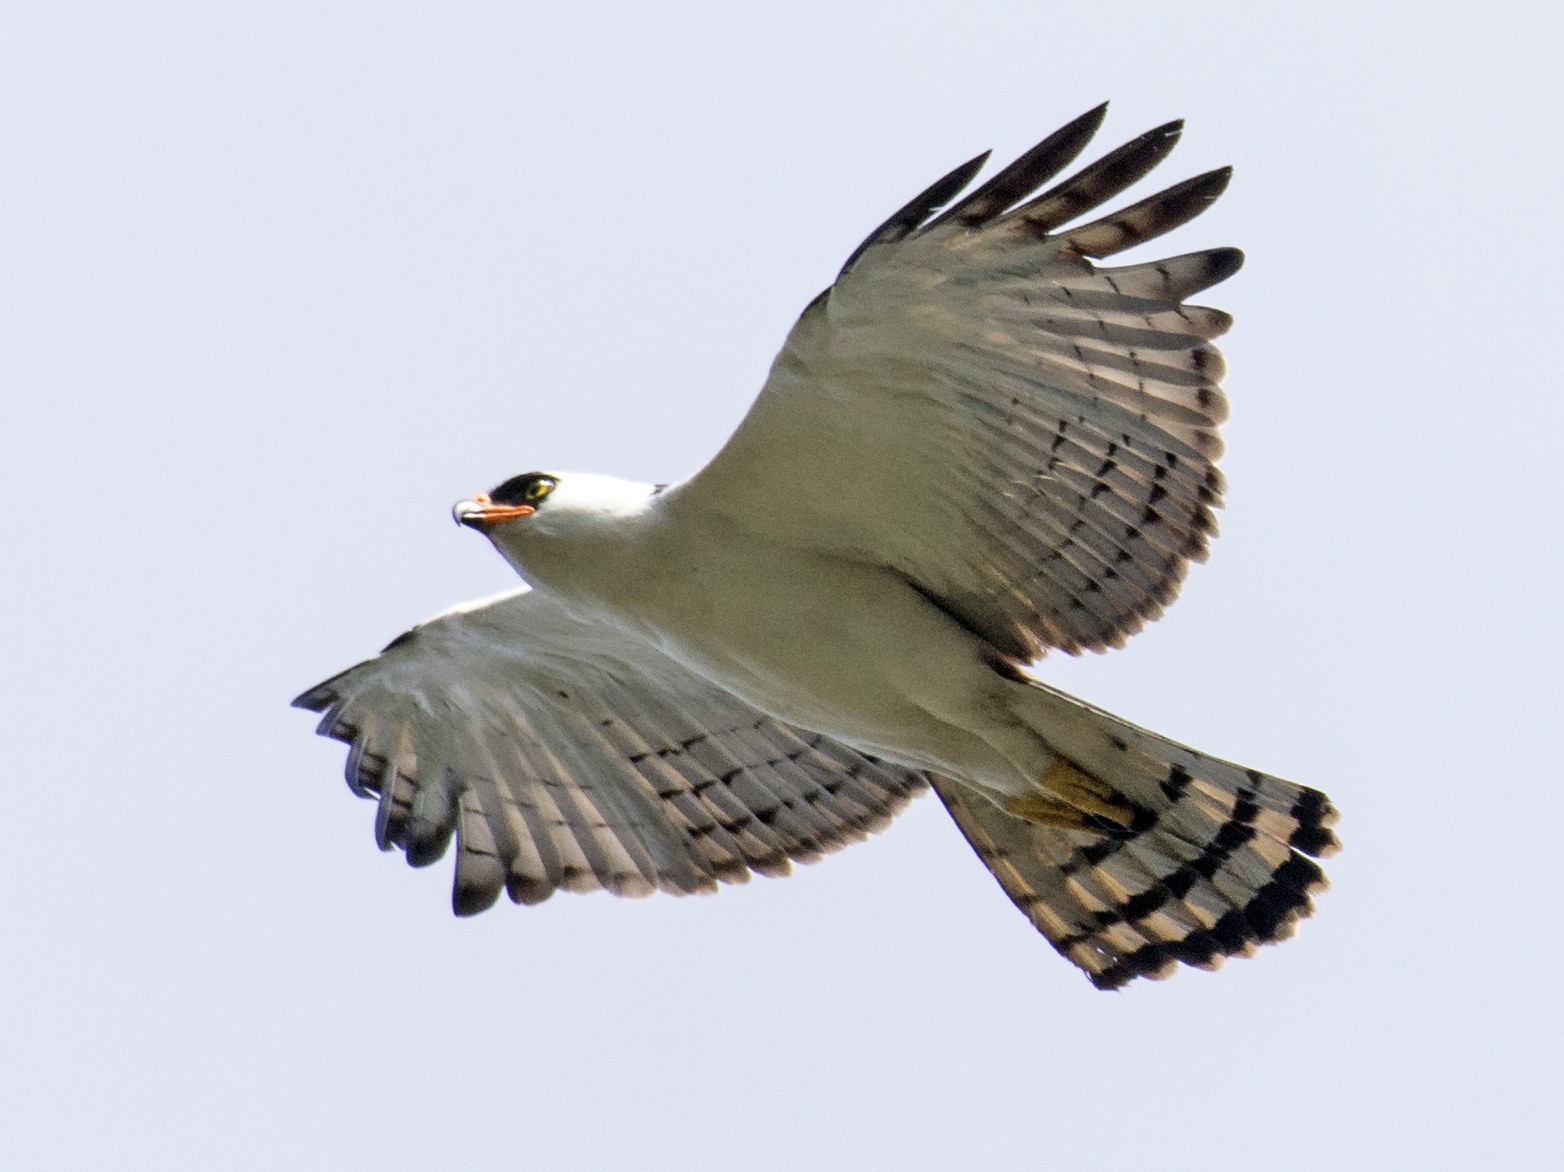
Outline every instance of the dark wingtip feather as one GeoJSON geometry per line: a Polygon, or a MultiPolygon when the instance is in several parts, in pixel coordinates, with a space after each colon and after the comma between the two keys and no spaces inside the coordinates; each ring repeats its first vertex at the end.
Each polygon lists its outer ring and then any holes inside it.
{"type": "Polygon", "coordinates": [[[344,778],[350,790],[355,796],[368,799],[378,796],[380,780],[384,770],[384,760],[369,752],[364,738],[355,735],[351,740],[344,768],[344,778]]]}
{"type": "Polygon", "coordinates": [[[844,275],[869,247],[882,243],[889,243],[905,239],[932,214],[942,208],[968,185],[987,161],[991,152],[986,151],[948,173],[902,207],[871,233],[852,253],[839,271],[844,275]]]}
{"type": "Polygon", "coordinates": [[[462,884],[458,882],[452,889],[452,910],[456,916],[465,918],[476,915],[492,907],[498,900],[502,891],[501,886],[485,883],[462,884]]]}
{"type": "Polygon", "coordinates": [[[1031,194],[1074,161],[1100,127],[1107,111],[1105,101],[1053,133],[1018,158],[939,217],[934,224],[957,220],[969,226],[976,226],[991,220],[1031,194]]]}
{"type": "Polygon", "coordinates": [[[407,864],[415,868],[421,868],[433,865],[443,857],[449,846],[451,839],[451,831],[442,831],[435,834],[419,837],[406,843],[404,849],[407,864]]]}
{"type": "Polygon", "coordinates": [[[525,906],[534,906],[548,900],[556,890],[555,885],[542,878],[534,878],[512,872],[507,875],[505,886],[506,894],[514,904],[525,906]]]}
{"type": "Polygon", "coordinates": [[[337,700],[337,693],[331,687],[332,681],[326,681],[309,689],[297,696],[290,702],[292,707],[319,713],[323,712],[337,700]]]}
{"type": "Polygon", "coordinates": [[[341,698],[338,683],[365,665],[361,663],[339,672],[295,697],[291,702],[291,706],[315,712],[322,712],[341,698]]]}
{"type": "Polygon", "coordinates": [[[1237,272],[1243,266],[1244,254],[1236,248],[1224,247],[1134,265],[1099,268],[1099,272],[1110,277],[1114,289],[1125,296],[1158,301],[1177,302],[1213,286],[1237,272]]]}
{"type": "Polygon", "coordinates": [[[1183,128],[1183,120],[1174,120],[1146,132],[1087,166],[1073,176],[1024,204],[1013,213],[1020,216],[1038,233],[1046,233],[1114,197],[1141,178],[1165,158],[1177,143],[1183,128]]]}
{"type": "Polygon", "coordinates": [[[1127,207],[1065,233],[1063,237],[1080,255],[1096,258],[1106,257],[1148,241],[1175,229],[1202,213],[1222,194],[1231,179],[1232,167],[1223,167],[1186,180],[1127,207]]]}
{"type": "MultiPolygon", "coordinates": [[[[1239,271],[1245,262],[1245,254],[1239,249],[1232,246],[1209,250],[1204,254],[1208,259],[1210,265],[1208,272],[1209,282],[1203,288],[1219,283],[1239,271]]],[[[1201,291],[1197,289],[1191,292],[1201,291]]]]}

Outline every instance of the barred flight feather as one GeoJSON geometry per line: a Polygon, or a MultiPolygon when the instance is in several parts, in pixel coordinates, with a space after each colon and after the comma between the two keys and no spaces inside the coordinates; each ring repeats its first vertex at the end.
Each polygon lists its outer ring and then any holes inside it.
{"type": "Polygon", "coordinates": [[[1039,188],[1072,163],[1085,148],[1102,124],[1107,112],[1107,103],[1103,103],[1069,123],[1026,152],[932,222],[930,228],[948,220],[955,220],[968,227],[975,227],[993,220],[1039,188]]]}
{"type": "Polygon", "coordinates": [[[1238,271],[1243,254],[1225,247],[1138,264],[1099,268],[1089,260],[1147,242],[1201,214],[1225,190],[1230,170],[1207,172],[1074,227],[1068,225],[1138,182],[1169,154],[1183,130],[1176,120],[1148,131],[1039,193],[1035,190],[1074,161],[1104,118],[1098,107],[1058,131],[963,197],[956,193],[977,171],[974,163],[953,171],[866,239],[832,287],[800,318],[756,405],[721,453],[679,492],[708,509],[764,523],[777,537],[839,538],[844,554],[882,556],[1011,658],[1028,662],[1054,647],[1073,653],[1116,646],[1164,610],[1192,561],[1203,557],[1221,499],[1219,425],[1227,416],[1222,355],[1209,343],[1230,325],[1228,314],[1182,301],[1238,271]],[[755,471],[769,466],[763,448],[797,453],[790,476],[826,475],[855,462],[854,439],[836,424],[848,409],[866,413],[894,400],[897,416],[874,416],[881,443],[922,455],[887,474],[901,479],[861,505],[860,529],[847,529],[755,471]],[[921,480],[922,468],[972,466],[991,500],[963,502],[962,529],[943,529],[937,550],[900,522],[908,513],[935,516],[949,483],[921,480]],[[1126,551],[1138,583],[1104,588],[1123,576],[1126,551]],[[1096,583],[1100,598],[1082,599],[1083,584],[1096,583]],[[1071,573],[1049,572],[1049,561],[1069,562],[1071,573]],[[859,531],[877,535],[868,550],[859,531]],[[1000,571],[979,577],[971,566],[1000,571]]]}
{"type": "Polygon", "coordinates": [[[1112,834],[1042,825],[1005,810],[967,787],[936,775],[932,786],[1003,889],[1060,953],[1081,967],[1099,988],[1117,988],[1139,976],[1165,978],[1180,962],[1204,968],[1291,935],[1298,920],[1312,913],[1312,897],[1327,886],[1323,874],[1310,857],[1335,853],[1335,810],[1320,792],[1208,757],[1037,684],[1037,701],[1049,709],[1058,749],[1081,771],[1108,785],[1131,816],[1127,830],[1112,834]]]}
{"type": "Polygon", "coordinates": [[[1116,196],[1142,178],[1169,154],[1182,134],[1183,120],[1175,120],[1147,132],[1083,169],[1074,176],[1017,208],[1007,219],[1009,225],[1024,224],[1034,235],[1046,234],[1116,196]]]}
{"type": "MultiPolygon", "coordinates": [[[[319,731],[349,744],[346,775],[353,792],[377,800],[376,839],[382,849],[400,848],[415,867],[429,865],[458,845],[452,905],[460,915],[482,911],[505,892],[517,903],[538,903],[557,890],[605,890],[624,896],[710,892],[720,883],[746,882],[752,873],[786,875],[794,862],[811,862],[882,827],[927,783],[921,773],[880,763],[820,736],[772,721],[667,661],[661,679],[626,684],[634,669],[622,663],[589,665],[562,689],[555,670],[539,677],[536,658],[487,646],[466,624],[468,612],[436,618],[369,661],[304,693],[295,704],[324,714],[319,731]],[[429,712],[440,712],[443,725],[430,724],[429,712]]],[[[576,622],[543,599],[522,593],[500,601],[496,611],[530,604],[533,635],[576,622]]]]}
{"type": "Polygon", "coordinates": [[[1187,180],[1103,218],[1070,230],[1062,235],[1062,239],[1083,256],[1094,258],[1106,257],[1157,237],[1175,229],[1201,213],[1224,191],[1231,178],[1231,168],[1222,168],[1187,180]]]}

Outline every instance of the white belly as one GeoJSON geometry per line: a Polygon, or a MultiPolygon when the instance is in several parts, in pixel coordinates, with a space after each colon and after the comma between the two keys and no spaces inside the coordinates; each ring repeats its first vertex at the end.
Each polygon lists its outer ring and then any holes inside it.
{"type": "Polygon", "coordinates": [[[770,716],[833,738],[877,757],[915,768],[927,768],[1003,794],[1027,792],[1055,758],[1015,714],[1014,692],[1022,686],[993,671],[988,645],[951,619],[891,569],[766,543],[709,518],[669,517],[655,511],[578,534],[560,534],[502,551],[527,578],[555,590],[582,614],[601,613],[603,618],[656,644],[665,654],[770,716]]]}
{"type": "Polygon", "coordinates": [[[985,662],[983,645],[891,571],[787,551],[706,549],[697,574],[682,576],[640,604],[638,618],[656,634],[665,653],[771,716],[834,738],[879,757],[912,767],[936,769],[1009,791],[1022,781],[1011,762],[995,751],[985,733],[997,720],[1009,724],[1001,696],[1002,684],[985,662]]]}

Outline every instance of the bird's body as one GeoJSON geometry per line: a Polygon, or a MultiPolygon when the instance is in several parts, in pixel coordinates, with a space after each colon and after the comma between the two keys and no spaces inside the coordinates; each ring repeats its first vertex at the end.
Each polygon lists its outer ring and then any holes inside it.
{"type": "Polygon", "coordinates": [[[548,511],[552,524],[515,525],[493,535],[497,548],[526,580],[563,598],[581,619],[635,633],[675,661],[769,716],[824,734],[876,757],[915,769],[938,768],[1002,795],[1027,793],[1052,763],[1044,748],[1023,730],[1009,698],[1026,687],[996,670],[992,651],[892,569],[809,547],[771,542],[672,490],[582,474],[561,474],[548,511]]]}
{"type": "Polygon", "coordinates": [[[931,786],[1006,892],[1053,945],[1103,988],[1169,972],[1179,962],[1206,967],[1287,935],[1325,879],[1309,857],[1335,850],[1334,811],[1321,793],[1202,754],[1054,691],[1025,670],[1047,650],[1103,650],[1120,644],[1172,601],[1190,561],[1203,559],[1220,495],[1221,357],[1209,343],[1230,325],[1227,315],[1184,300],[1237,271],[1241,254],[1225,248],[1115,268],[1091,262],[1174,228],[1206,208],[1227,183],[1226,170],[1198,177],[1081,226],[1065,226],[1150,171],[1178,139],[1178,123],[1152,130],[1039,194],[1088,142],[1102,107],[1069,124],[959,201],[981,158],[934,184],[874,232],[794,327],[754,407],[717,457],[688,481],[661,487],[574,473],[525,473],[456,506],[456,519],[484,533],[532,588],[445,612],[295,702],[324,714],[320,731],[349,742],[348,784],[378,801],[377,839],[423,865],[457,842],[455,909],[480,912],[504,893],[527,904],[561,889],[688,893],[787,869],[881,829],[911,796],[931,786]]]}

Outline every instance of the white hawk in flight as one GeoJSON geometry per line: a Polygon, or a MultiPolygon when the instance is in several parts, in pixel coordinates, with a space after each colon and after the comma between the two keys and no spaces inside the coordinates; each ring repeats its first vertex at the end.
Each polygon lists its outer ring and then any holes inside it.
{"type": "Polygon", "coordinates": [[[1208,208],[1230,176],[1218,169],[1081,224],[1076,222],[1142,178],[1175,146],[1182,124],[1159,126],[1041,192],[1078,155],[1103,120],[1105,105],[1072,122],[965,196],[986,155],[955,169],[876,229],[796,323],[752,409],[724,448],[692,479],[663,487],[566,472],[528,472],[455,506],[456,519],[484,534],[532,587],[454,608],[399,636],[378,656],[309,690],[294,703],[324,715],[319,731],[349,744],[347,783],[378,803],[376,839],[425,866],[456,842],[454,910],[468,916],[508,897],[533,904],[559,890],[689,894],[788,870],[883,828],[911,797],[931,786],[1007,894],[1055,947],[1102,989],[1239,954],[1288,935],[1325,879],[1311,857],[1332,852],[1335,811],[1322,793],[1204,755],[1063,695],[1022,670],[1051,648],[1073,653],[1119,646],[1173,600],[1190,561],[1204,558],[1222,490],[1217,429],[1226,412],[1216,338],[1230,326],[1228,314],[1184,301],[1237,271],[1242,254],[1226,247],[1116,268],[1093,263],[1173,229],[1208,208]]]}

